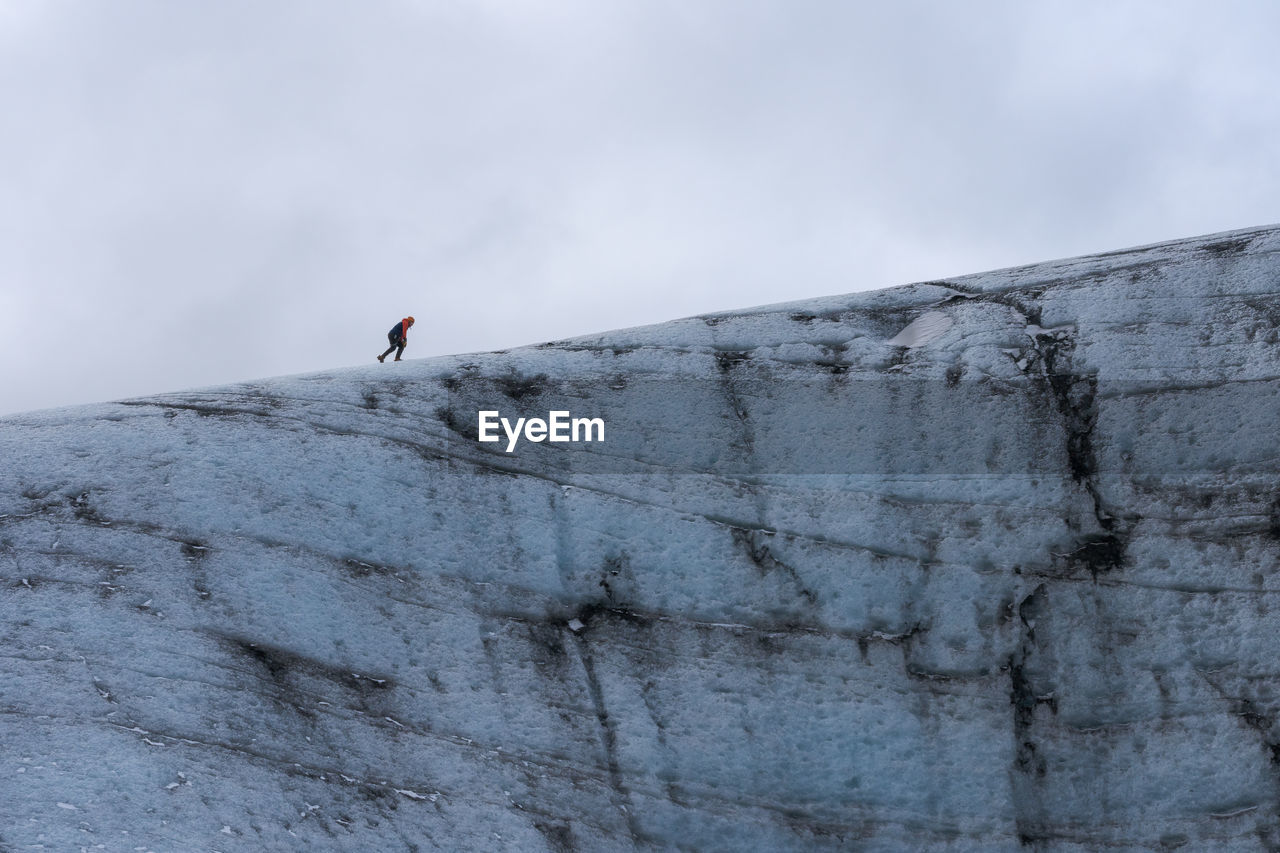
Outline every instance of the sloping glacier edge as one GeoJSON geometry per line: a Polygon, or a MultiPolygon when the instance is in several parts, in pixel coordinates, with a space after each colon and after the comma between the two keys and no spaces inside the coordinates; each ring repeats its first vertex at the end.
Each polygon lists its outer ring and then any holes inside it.
{"type": "Polygon", "coordinates": [[[865,293],[727,312],[501,352],[352,368],[0,419],[0,747],[0,850],[50,849],[935,850],[1280,849],[1279,494],[1274,434],[1280,405],[1280,228],[1270,226],[865,293]],[[603,442],[479,442],[479,411],[529,418],[567,410],[604,421],[603,442]]]}

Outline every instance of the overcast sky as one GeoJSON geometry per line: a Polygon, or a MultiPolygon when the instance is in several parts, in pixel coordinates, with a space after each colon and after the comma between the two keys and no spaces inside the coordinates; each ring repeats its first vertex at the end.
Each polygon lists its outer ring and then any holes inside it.
{"type": "Polygon", "coordinates": [[[392,323],[409,313],[418,319],[406,357],[496,349],[718,310],[881,287],[1280,221],[1279,4],[1272,2],[871,2],[816,0],[0,0],[0,414],[373,362],[392,323]]]}

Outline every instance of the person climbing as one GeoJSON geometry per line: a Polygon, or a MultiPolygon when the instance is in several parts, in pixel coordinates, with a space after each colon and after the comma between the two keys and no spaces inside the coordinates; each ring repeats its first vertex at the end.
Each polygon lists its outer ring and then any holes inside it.
{"type": "Polygon", "coordinates": [[[403,351],[407,344],[407,335],[409,328],[414,325],[415,319],[409,315],[396,324],[388,333],[388,339],[391,345],[386,351],[377,357],[379,362],[384,362],[384,360],[393,350],[397,350],[394,361],[400,361],[403,351]]]}

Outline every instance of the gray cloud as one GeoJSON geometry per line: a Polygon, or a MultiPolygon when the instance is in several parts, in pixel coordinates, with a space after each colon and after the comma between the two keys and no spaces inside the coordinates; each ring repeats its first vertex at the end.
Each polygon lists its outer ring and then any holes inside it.
{"type": "Polygon", "coordinates": [[[0,14],[0,156],[7,165],[0,202],[0,326],[4,342],[0,413],[368,362],[388,325],[408,311],[419,317],[410,356],[503,347],[694,313],[894,284],[1275,221],[1278,71],[1270,38],[1280,18],[1270,3],[1178,4],[727,2],[367,2],[72,2],[7,6],[0,14]]]}

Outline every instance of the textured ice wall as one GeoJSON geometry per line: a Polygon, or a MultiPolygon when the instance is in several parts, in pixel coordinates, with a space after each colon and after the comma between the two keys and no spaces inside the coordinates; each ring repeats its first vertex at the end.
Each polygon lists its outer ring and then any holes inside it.
{"type": "Polygon", "coordinates": [[[752,850],[1277,849],[1280,845],[1280,501],[1276,441],[1280,396],[1280,229],[1261,229],[876,292],[703,317],[513,351],[370,367],[0,419],[0,850],[752,850]],[[558,408],[607,420],[604,444],[522,444],[515,454],[475,441],[477,408],[530,417],[558,408]]]}

